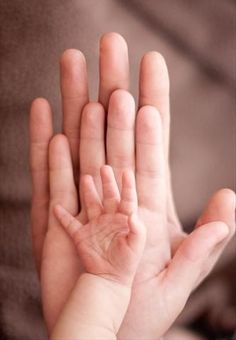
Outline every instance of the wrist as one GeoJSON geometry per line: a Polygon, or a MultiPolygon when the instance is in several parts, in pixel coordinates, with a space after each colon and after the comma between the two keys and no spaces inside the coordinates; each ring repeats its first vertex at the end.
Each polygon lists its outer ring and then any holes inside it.
{"type": "Polygon", "coordinates": [[[60,316],[52,335],[51,339],[69,338],[78,339],[92,338],[111,339],[115,339],[128,307],[131,293],[131,288],[110,279],[87,273],[83,273],[79,278],[60,316]]]}
{"type": "Polygon", "coordinates": [[[80,311],[80,321],[87,323],[89,314],[91,317],[89,323],[100,326],[101,325],[105,328],[117,334],[126,312],[127,311],[131,296],[131,287],[103,275],[102,276],[89,273],[83,273],[79,278],[72,293],[72,299],[78,311],[78,306],[86,305],[91,312],[92,313],[84,313],[80,311]],[[83,291],[83,295],[80,293],[83,291]]]}

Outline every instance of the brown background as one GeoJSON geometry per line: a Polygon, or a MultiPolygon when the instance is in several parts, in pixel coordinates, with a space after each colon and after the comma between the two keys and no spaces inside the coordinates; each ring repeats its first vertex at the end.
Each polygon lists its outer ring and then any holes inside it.
{"type": "MultiPolygon", "coordinates": [[[[70,1],[40,0],[0,0],[0,23],[1,27],[0,44],[0,239],[0,339],[35,339],[40,340],[45,338],[40,314],[39,293],[38,285],[31,253],[29,222],[30,182],[28,167],[28,116],[30,103],[34,97],[41,96],[45,97],[52,103],[57,129],[60,125],[61,109],[59,91],[59,76],[58,59],[64,49],[73,47],[83,51],[88,61],[91,95],[96,101],[98,69],[98,39],[105,31],[117,31],[125,37],[129,46],[132,83],[131,91],[136,97],[137,93],[138,67],[141,56],[148,50],[157,50],[165,56],[169,69],[171,84],[171,106],[172,110],[171,143],[171,161],[174,192],[178,211],[185,228],[191,228],[210,195],[221,187],[235,188],[235,115],[236,55],[235,37],[236,29],[235,0],[168,0],[164,1],[120,0],[74,0],[70,1]]],[[[235,244],[232,243],[222,263],[223,269],[235,262],[235,244]]]]}

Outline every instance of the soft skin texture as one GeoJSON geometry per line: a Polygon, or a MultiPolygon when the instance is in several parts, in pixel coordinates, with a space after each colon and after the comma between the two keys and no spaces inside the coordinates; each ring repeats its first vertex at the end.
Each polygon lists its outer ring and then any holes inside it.
{"type": "Polygon", "coordinates": [[[85,273],[80,276],[61,313],[52,334],[51,339],[71,339],[75,340],[96,339],[115,339],[130,302],[132,284],[145,244],[146,229],[137,216],[137,197],[134,174],[130,171],[125,171],[122,176],[121,192],[119,192],[112,168],[104,165],[101,169],[101,179],[103,192],[101,201],[92,177],[88,175],[82,176],[81,180],[80,191],[84,199],[84,207],[88,220],[84,225],[79,220],[80,216],[74,217],[60,205],[56,205],[54,210],[55,214],[67,233],[71,237],[82,263],[85,273]]]}
{"type": "MultiPolygon", "coordinates": [[[[32,230],[35,256],[41,280],[44,313],[49,332],[53,327],[82,269],[78,260],[75,247],[54,216],[51,208],[57,203],[63,204],[74,216],[78,213],[78,194],[72,177],[78,178],[79,169],[93,176],[96,181],[101,166],[106,162],[116,169],[116,179],[119,184],[121,169],[134,169],[137,173],[137,185],[142,197],[142,219],[156,223],[147,232],[147,242],[138,275],[134,282],[133,292],[130,305],[119,334],[121,339],[155,339],[168,328],[170,324],[183,307],[189,293],[210,271],[235,232],[235,193],[228,189],[222,189],[212,196],[199,219],[198,227],[206,225],[211,241],[217,243],[217,247],[200,252],[205,257],[194,267],[188,257],[180,255],[190,253],[183,251],[195,236],[186,237],[176,215],[172,195],[168,158],[169,130],[170,115],[169,108],[169,82],[166,64],[162,56],[156,52],[149,52],[144,56],[140,65],[139,102],[140,110],[135,124],[133,100],[129,93],[123,90],[128,88],[128,57],[127,46],[123,38],[115,33],[108,33],[101,39],[99,100],[107,109],[109,97],[112,93],[108,110],[103,111],[99,103],[87,104],[94,106],[88,117],[81,109],[88,101],[85,60],[80,51],[66,50],[61,59],[61,81],[63,108],[63,129],[69,141],[69,147],[63,135],[53,136],[51,111],[48,102],[40,98],[33,101],[30,118],[31,156],[33,187],[32,216],[32,230]],[[187,266],[195,281],[187,283],[188,287],[181,295],[181,302],[175,303],[172,286],[176,283],[171,274],[175,260],[170,267],[170,261],[174,255],[183,260],[183,264],[178,271],[178,278],[185,277],[181,273],[187,266]],[[140,149],[152,149],[152,153],[137,153],[135,159],[134,144],[140,149]],[[228,236],[220,243],[220,229],[225,230],[226,225],[228,229],[228,236]],[[219,239],[211,239],[212,226],[216,227],[219,239]],[[70,164],[69,152],[72,152],[74,175],[70,164]],[[108,123],[104,138],[104,114],[108,123]],[[171,309],[166,311],[164,307],[169,300],[171,309]],[[164,300],[160,299],[161,291],[165,291],[164,300]],[[164,313],[163,323],[157,322],[164,313]],[[172,303],[176,309],[172,315],[172,303]],[[82,142],[85,137],[88,147],[82,142]],[[117,140],[117,131],[119,131],[119,144],[117,140]],[[159,134],[154,139],[154,131],[159,134]],[[145,160],[147,167],[142,169],[145,160]],[[47,164],[50,153],[50,165],[47,164]],[[79,159],[80,166],[74,160],[79,159]],[[91,147],[96,144],[96,151],[91,147]],[[120,109],[121,96],[123,104],[120,109]],[[136,134],[134,142],[134,127],[136,134]],[[154,198],[152,205],[150,197],[154,198]],[[74,141],[75,147],[70,143],[74,141]]],[[[201,228],[197,228],[194,235],[197,235],[193,250],[197,253],[202,246],[199,242],[198,232],[201,228]]],[[[86,221],[85,213],[81,213],[82,222],[86,221]]]]}
{"type": "Polygon", "coordinates": [[[116,335],[126,311],[130,298],[131,292],[131,288],[125,285],[121,285],[116,281],[111,281],[100,276],[84,273],[80,277],[74,287],[61,313],[50,337],[50,340],[113,340],[118,339],[116,335]]]}
{"type": "Polygon", "coordinates": [[[94,182],[92,176],[88,175],[84,175],[81,179],[80,190],[84,200],[84,206],[88,220],[84,224],[80,222],[80,214],[74,217],[65,209],[58,204],[55,208],[55,213],[60,222],[72,239],[77,251],[85,272],[93,274],[129,287],[131,286],[140,260],[144,249],[145,241],[146,228],[142,223],[137,214],[138,206],[134,175],[132,171],[123,171],[121,189],[119,193],[119,191],[112,168],[104,165],[101,169],[102,195],[102,200],[100,198],[94,182]]]}

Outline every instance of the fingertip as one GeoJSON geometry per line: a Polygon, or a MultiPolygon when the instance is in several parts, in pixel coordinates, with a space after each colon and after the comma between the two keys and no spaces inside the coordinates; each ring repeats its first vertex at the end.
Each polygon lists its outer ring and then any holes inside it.
{"type": "Polygon", "coordinates": [[[113,170],[111,166],[106,164],[104,165],[100,168],[100,173],[102,181],[105,182],[111,179],[111,178],[113,174],[113,170]]]}
{"type": "Polygon", "coordinates": [[[56,134],[58,135],[53,136],[49,143],[49,169],[51,170],[67,168],[72,167],[72,165],[70,155],[70,150],[68,141],[65,135],[61,134],[56,134]]]}
{"type": "Polygon", "coordinates": [[[67,113],[67,108],[68,104],[67,99],[76,99],[78,100],[73,102],[77,109],[78,116],[79,114],[82,108],[88,101],[88,93],[87,70],[86,59],[81,51],[74,49],[67,49],[62,53],[60,60],[60,84],[63,103],[64,108],[63,112],[64,124],[64,130],[68,132],[69,136],[71,134],[71,130],[74,131],[79,123],[78,117],[76,114],[71,115],[71,109],[67,113]]]}
{"type": "Polygon", "coordinates": [[[128,129],[133,129],[135,122],[135,101],[132,95],[127,91],[123,89],[118,89],[114,91],[113,91],[109,99],[108,110],[108,124],[110,127],[120,129],[120,130],[125,129],[130,130],[128,129]]]}
{"type": "Polygon", "coordinates": [[[97,127],[97,121],[104,120],[105,115],[105,111],[104,108],[101,103],[97,102],[90,102],[86,104],[83,109],[82,116],[83,123],[87,124],[85,125],[88,126],[97,127]]]}
{"type": "Polygon", "coordinates": [[[81,175],[81,184],[86,186],[91,185],[92,182],[93,184],[93,178],[92,176],[88,174],[83,174],[85,175],[81,175]]]}
{"type": "Polygon", "coordinates": [[[137,219],[135,213],[132,213],[130,216],[129,214],[128,221],[130,227],[130,230],[132,233],[137,234],[137,219]]]}
{"type": "Polygon", "coordinates": [[[61,54],[60,61],[60,65],[64,70],[65,71],[69,71],[70,73],[71,67],[72,66],[77,67],[79,61],[80,64],[81,62],[85,64],[86,62],[85,56],[84,55],[80,50],[74,49],[70,48],[72,49],[67,49],[61,54]]]}
{"type": "Polygon", "coordinates": [[[229,233],[229,228],[226,223],[220,221],[216,221],[205,224],[198,228],[194,231],[187,237],[183,243],[183,247],[181,247],[182,251],[186,258],[192,261],[196,261],[201,260],[208,256],[216,247],[228,237],[229,233]]]}
{"type": "Polygon", "coordinates": [[[61,207],[60,204],[55,204],[54,207],[54,211],[58,211],[59,209],[59,212],[61,207]]]}
{"type": "Polygon", "coordinates": [[[139,104],[140,107],[144,105],[153,105],[158,107],[163,116],[166,121],[167,125],[169,124],[169,89],[170,87],[169,82],[169,78],[167,66],[164,58],[161,54],[155,51],[150,51],[143,56],[140,66],[139,104]]]}
{"type": "Polygon", "coordinates": [[[122,174],[122,185],[126,187],[133,187],[131,188],[135,187],[135,180],[134,171],[130,169],[125,169],[122,174]]]}
{"type": "Polygon", "coordinates": [[[131,215],[130,213],[129,220],[132,225],[136,220],[137,218],[135,213],[132,213],[131,215]]]}
{"type": "Polygon", "coordinates": [[[132,213],[129,217],[129,221],[131,228],[134,233],[141,232],[145,231],[146,230],[143,223],[139,218],[137,214],[137,213],[133,212],[135,213],[132,213]]]}
{"type": "Polygon", "coordinates": [[[69,144],[66,136],[62,134],[56,134],[51,140],[49,144],[49,152],[53,154],[55,154],[59,153],[65,149],[68,150],[69,148],[69,144]]]}
{"type": "Polygon", "coordinates": [[[36,98],[32,101],[29,116],[29,120],[30,136],[33,142],[39,142],[45,139],[51,137],[52,133],[53,133],[52,118],[52,114],[51,107],[48,101],[44,98],[40,97],[36,98]]]}
{"type": "Polygon", "coordinates": [[[103,173],[110,173],[112,171],[112,167],[110,165],[106,164],[104,164],[103,166],[102,164],[100,171],[103,173]]]}
{"type": "Polygon", "coordinates": [[[99,61],[100,67],[99,66],[100,71],[99,94],[99,100],[104,106],[107,110],[110,96],[113,91],[117,89],[129,89],[129,69],[128,48],[126,42],[123,37],[116,33],[112,32],[103,35],[100,41],[100,57],[99,61]]]}
{"type": "MultiPolygon", "coordinates": [[[[38,114],[34,112],[36,111],[37,112],[39,111],[37,110],[43,108],[48,110],[46,110],[47,113],[50,108],[50,105],[47,99],[42,97],[36,97],[38,98],[34,98],[31,103],[31,114],[38,114]]],[[[42,115],[43,113],[45,111],[42,111],[42,115]]]]}
{"type": "Polygon", "coordinates": [[[215,244],[216,245],[225,239],[229,236],[229,232],[230,232],[228,225],[222,221],[218,221],[214,222],[211,222],[206,225],[204,225],[200,228],[212,228],[211,233],[214,234],[215,244]]]}
{"type": "Polygon", "coordinates": [[[105,165],[104,165],[102,166],[101,166],[100,170],[100,174],[103,187],[104,185],[108,180],[109,178],[109,173],[110,171],[109,166],[105,165]]]}
{"type": "Polygon", "coordinates": [[[236,200],[236,195],[234,191],[229,188],[222,188],[214,194],[214,196],[216,199],[219,198],[225,202],[227,201],[228,204],[231,205],[234,210],[235,210],[236,200]]]}
{"type": "Polygon", "coordinates": [[[53,208],[55,215],[59,217],[63,215],[61,214],[63,214],[67,211],[59,204],[54,205],[54,208],[53,208]]]}
{"type": "Polygon", "coordinates": [[[139,109],[137,116],[136,130],[137,136],[137,141],[140,141],[140,137],[142,142],[150,143],[160,141],[158,142],[162,143],[162,121],[161,116],[159,112],[154,106],[146,105],[139,109]]]}
{"type": "Polygon", "coordinates": [[[153,121],[156,121],[161,122],[161,118],[160,113],[157,109],[157,108],[151,105],[145,105],[141,107],[138,112],[138,117],[137,117],[140,121],[141,119],[143,123],[147,125],[147,127],[152,127],[153,125],[153,121]]]}
{"type": "Polygon", "coordinates": [[[140,76],[142,81],[140,83],[144,95],[142,99],[143,103],[141,104],[151,104],[153,100],[150,100],[148,90],[151,91],[154,89],[159,88],[159,91],[164,91],[167,95],[169,92],[169,77],[167,65],[164,56],[160,53],[156,51],[148,51],[143,57],[141,61],[140,68],[140,76]],[[148,81],[152,84],[147,84],[147,88],[142,86],[142,82],[146,83],[144,82],[148,81]],[[154,88],[149,85],[153,84],[154,88]]]}
{"type": "Polygon", "coordinates": [[[134,98],[130,92],[124,89],[117,89],[113,91],[110,97],[109,104],[110,105],[114,105],[114,107],[119,107],[121,110],[122,108],[127,111],[127,106],[131,106],[134,110],[135,106],[135,102],[134,98]]]}
{"type": "Polygon", "coordinates": [[[85,174],[80,176],[80,186],[81,190],[80,193],[83,198],[85,200],[85,204],[87,207],[87,201],[88,197],[92,194],[90,193],[93,192],[94,184],[93,177],[91,175],[85,174]]]}
{"type": "Polygon", "coordinates": [[[103,34],[101,38],[100,39],[100,48],[103,49],[112,49],[114,45],[117,47],[128,49],[128,47],[126,41],[123,36],[116,32],[110,32],[103,34]]]}
{"type": "Polygon", "coordinates": [[[223,188],[214,193],[209,200],[205,209],[201,216],[199,218],[196,224],[196,227],[199,227],[204,224],[214,221],[221,221],[227,224],[230,230],[230,236],[232,237],[235,232],[235,214],[236,196],[233,190],[227,188],[223,188]]]}
{"type": "Polygon", "coordinates": [[[160,52],[154,51],[149,51],[143,55],[141,62],[141,68],[142,66],[144,67],[148,66],[148,69],[152,70],[153,68],[158,69],[163,71],[168,72],[165,58],[164,57],[160,52]]]}

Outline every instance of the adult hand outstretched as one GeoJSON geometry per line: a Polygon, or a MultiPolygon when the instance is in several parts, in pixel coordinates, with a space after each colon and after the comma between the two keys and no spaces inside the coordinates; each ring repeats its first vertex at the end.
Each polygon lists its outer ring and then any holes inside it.
{"type": "Polygon", "coordinates": [[[169,109],[169,83],[167,70],[163,57],[155,52],[149,52],[143,58],[140,66],[139,103],[140,108],[136,119],[134,100],[127,91],[129,84],[128,52],[126,44],[122,37],[114,33],[108,33],[100,41],[100,68],[99,103],[89,103],[86,66],[85,60],[81,52],[74,50],[66,50],[61,59],[61,86],[63,109],[63,135],[53,136],[52,115],[49,104],[43,99],[36,99],[32,105],[30,119],[31,153],[31,164],[33,184],[32,216],[32,231],[35,256],[42,287],[44,315],[50,333],[79,275],[83,270],[78,262],[76,252],[73,244],[54,216],[52,207],[59,202],[74,215],[81,211],[81,222],[86,220],[82,202],[78,198],[79,174],[92,174],[97,187],[101,192],[101,184],[98,176],[100,167],[106,163],[114,168],[118,185],[124,169],[135,169],[141,207],[140,213],[148,227],[146,247],[134,285],[131,303],[119,335],[121,339],[142,338],[155,339],[169,327],[176,313],[181,311],[190,292],[209,272],[234,233],[235,225],[234,217],[235,195],[231,190],[224,189],[213,195],[197,223],[197,227],[207,225],[203,228],[197,228],[195,232],[188,237],[183,231],[176,215],[171,190],[168,161],[169,133],[170,114],[169,109]],[[182,298],[173,315],[168,315],[168,310],[164,310],[163,300],[170,306],[175,300],[178,293],[182,298]],[[221,242],[221,231],[225,230],[226,223],[229,233],[225,240],[221,242]],[[158,316],[166,312],[166,323],[158,324],[158,316]],[[196,256],[199,264],[193,274],[192,263],[196,256]],[[210,236],[214,227],[219,231],[215,238],[210,236]],[[191,278],[187,281],[187,277],[191,269],[191,278]],[[107,129],[104,128],[107,114],[107,129]],[[209,237],[210,243],[203,241],[209,237]]]}

